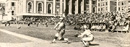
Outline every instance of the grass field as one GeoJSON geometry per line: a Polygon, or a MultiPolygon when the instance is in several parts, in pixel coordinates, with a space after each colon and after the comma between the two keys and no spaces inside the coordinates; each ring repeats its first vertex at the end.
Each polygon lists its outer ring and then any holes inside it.
{"type": "MultiPolygon", "coordinates": [[[[4,29],[14,32],[26,35],[38,38],[45,40],[51,41],[54,37],[54,35],[56,32],[57,31],[53,30],[53,27],[55,26],[51,25],[48,27],[44,27],[46,26],[41,25],[38,27],[35,26],[37,25],[33,25],[29,27],[26,25],[18,25],[21,26],[21,29],[17,29],[18,26],[17,25],[13,25],[5,27],[4,25],[0,25],[0,28],[3,29],[4,29]]],[[[122,43],[122,39],[124,39],[124,37],[128,34],[126,33],[117,33],[103,32],[93,31],[93,36],[94,34],[95,40],[94,41],[102,43],[107,43],[105,44],[110,43],[111,43],[117,46],[118,47],[120,47],[122,43]]],[[[67,26],[67,28],[66,33],[64,37],[70,38],[68,39],[71,40],[73,42],[80,42],[80,38],[77,38],[73,36],[79,31],[73,30],[73,26],[67,26]]]]}

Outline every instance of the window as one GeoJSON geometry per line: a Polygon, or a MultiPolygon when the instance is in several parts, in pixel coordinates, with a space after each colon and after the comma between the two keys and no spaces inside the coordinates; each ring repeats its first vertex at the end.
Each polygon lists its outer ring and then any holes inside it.
{"type": "Polygon", "coordinates": [[[127,2],[130,3],[130,1],[127,2]]]}
{"type": "Polygon", "coordinates": [[[130,1],[128,1],[129,2],[130,4],[130,1]]]}
{"type": "MultiPolygon", "coordinates": [[[[61,1],[64,2],[64,0],[61,1]]],[[[67,0],[65,0],[65,1],[66,1],[67,0]]]]}
{"type": "Polygon", "coordinates": [[[104,2],[103,5],[104,7],[104,2]]]}
{"type": "Polygon", "coordinates": [[[98,11],[100,11],[100,8],[98,8],[98,11]]]}
{"type": "Polygon", "coordinates": [[[120,2],[118,2],[118,5],[120,5],[120,2]]]}
{"type": "Polygon", "coordinates": [[[124,5],[123,1],[122,4],[123,5],[124,5]]]}
{"type": "Polygon", "coordinates": [[[2,5],[3,4],[0,4],[0,8],[2,5]]]}
{"type": "Polygon", "coordinates": [[[33,8],[32,2],[29,2],[27,5],[28,8],[27,9],[28,13],[31,13],[33,9],[32,6],[33,8]]]}
{"type": "Polygon", "coordinates": [[[47,0],[50,1],[54,1],[52,0],[47,0]]]}
{"type": "Polygon", "coordinates": [[[11,15],[14,15],[14,11],[10,12],[13,14],[11,15]]]}
{"type": "Polygon", "coordinates": [[[89,4],[89,1],[86,1],[86,4],[89,4]]]}
{"type": "Polygon", "coordinates": [[[52,5],[50,4],[48,4],[48,13],[51,14],[52,12],[52,5]]]}
{"type": "Polygon", "coordinates": [[[115,7],[115,11],[117,11],[117,7],[115,7]]]}
{"type": "Polygon", "coordinates": [[[38,3],[38,13],[42,13],[43,9],[42,11],[43,6],[42,8],[42,3],[38,3]]]}
{"type": "Polygon", "coordinates": [[[120,6],[118,10],[120,11],[120,6]]]}
{"type": "Polygon", "coordinates": [[[106,4],[107,6],[107,1],[106,4]]]}
{"type": "Polygon", "coordinates": [[[92,4],[96,4],[96,1],[93,1],[92,4]]]}
{"type": "Polygon", "coordinates": [[[103,6],[103,3],[101,3],[101,6],[103,6]]]}
{"type": "Polygon", "coordinates": [[[59,1],[61,0],[57,0],[55,1],[59,1]]]}
{"type": "Polygon", "coordinates": [[[123,10],[124,10],[123,6],[122,9],[123,10]]]}
{"type": "Polygon", "coordinates": [[[103,8],[101,8],[101,11],[103,11],[103,8]]]}
{"type": "Polygon", "coordinates": [[[12,1],[11,6],[15,6],[15,3],[13,2],[12,1]]]}
{"type": "Polygon", "coordinates": [[[107,8],[106,6],[106,10],[107,12],[107,8]]]}
{"type": "Polygon", "coordinates": [[[100,6],[100,3],[98,3],[98,6],[100,6]]]}

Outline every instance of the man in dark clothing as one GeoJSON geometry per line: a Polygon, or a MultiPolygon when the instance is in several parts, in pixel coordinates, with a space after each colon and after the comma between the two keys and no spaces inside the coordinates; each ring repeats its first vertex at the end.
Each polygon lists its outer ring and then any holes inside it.
{"type": "Polygon", "coordinates": [[[33,23],[31,22],[29,22],[28,25],[29,26],[33,23]]]}
{"type": "Polygon", "coordinates": [[[8,22],[5,22],[5,26],[8,26],[6,25],[10,26],[10,21],[6,21],[8,22]]]}

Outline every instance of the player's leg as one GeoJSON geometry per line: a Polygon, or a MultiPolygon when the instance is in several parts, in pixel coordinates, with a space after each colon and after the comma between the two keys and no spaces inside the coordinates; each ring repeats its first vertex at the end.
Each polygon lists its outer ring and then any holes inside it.
{"type": "Polygon", "coordinates": [[[59,33],[56,33],[54,38],[52,42],[52,43],[56,43],[54,42],[58,39],[59,33]]]}
{"type": "Polygon", "coordinates": [[[85,47],[88,47],[91,43],[89,42],[93,40],[90,38],[85,37],[87,38],[82,38],[82,43],[83,43],[85,47]]]}
{"type": "Polygon", "coordinates": [[[55,43],[58,38],[58,37],[55,36],[52,42],[53,43],[55,43]]]}
{"type": "Polygon", "coordinates": [[[60,33],[61,37],[63,37],[65,33],[65,29],[62,29],[60,33]]]}
{"type": "Polygon", "coordinates": [[[66,41],[64,42],[70,44],[72,42],[68,40],[70,39],[66,38],[62,38],[61,40],[66,41]]]}
{"type": "Polygon", "coordinates": [[[86,41],[82,40],[82,44],[83,43],[85,47],[89,47],[89,43],[86,41]]]}

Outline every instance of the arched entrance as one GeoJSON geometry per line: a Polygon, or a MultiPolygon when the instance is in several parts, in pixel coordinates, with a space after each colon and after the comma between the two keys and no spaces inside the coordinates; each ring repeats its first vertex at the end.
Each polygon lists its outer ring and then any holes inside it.
{"type": "Polygon", "coordinates": [[[50,2],[48,5],[48,14],[51,14],[52,12],[52,4],[50,2]]]}
{"type": "Polygon", "coordinates": [[[43,3],[41,2],[40,2],[36,5],[38,5],[37,9],[38,7],[37,12],[39,13],[43,13],[43,3]]]}
{"type": "Polygon", "coordinates": [[[33,11],[33,3],[32,2],[28,2],[27,5],[27,11],[28,13],[32,13],[33,11]]]}

